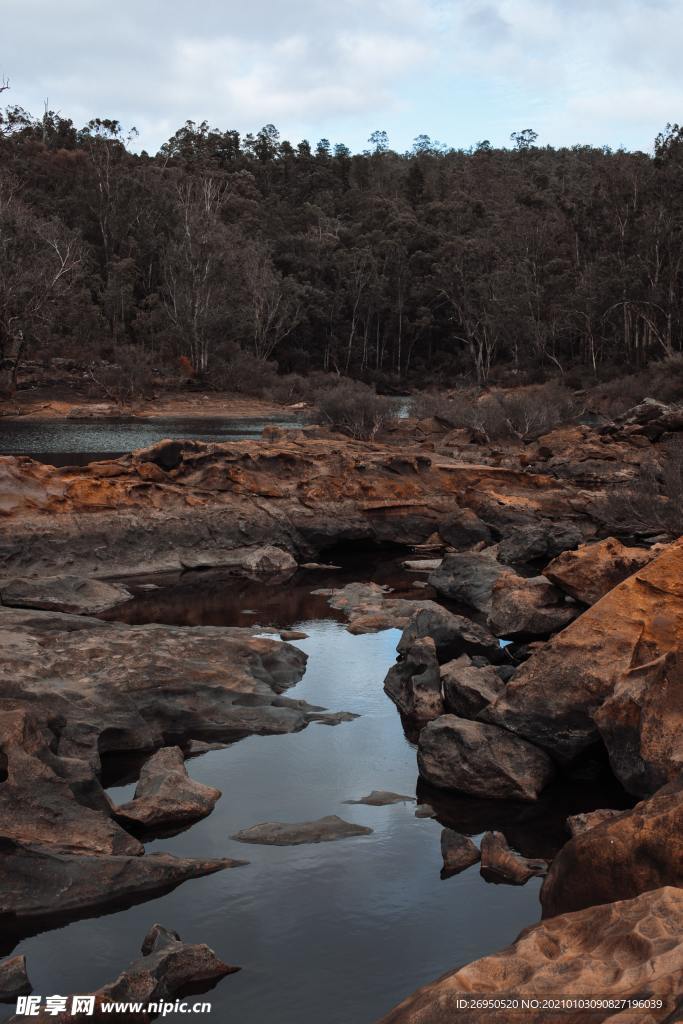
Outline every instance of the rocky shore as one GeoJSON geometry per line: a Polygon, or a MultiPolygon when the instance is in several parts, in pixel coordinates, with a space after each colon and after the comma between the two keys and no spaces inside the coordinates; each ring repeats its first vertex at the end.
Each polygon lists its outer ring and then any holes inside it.
{"type": "MultiPolygon", "coordinates": [[[[495,450],[429,422],[400,426],[376,443],[273,430],[263,441],[214,444],[167,441],[113,461],[62,470],[15,456],[0,459],[0,910],[5,956],[21,937],[64,920],[139,901],[197,876],[240,865],[243,861],[186,859],[144,852],[143,839],[209,815],[221,792],[190,780],[184,761],[197,745],[300,731],[313,721],[347,721],[284,695],[305,673],[305,654],[254,629],[129,625],[96,617],[123,607],[130,598],[128,584],[108,577],[217,566],[270,581],[287,579],[300,564],[326,560],[326,550],[339,545],[401,545],[410,556],[408,572],[422,572],[430,595],[405,600],[370,582],[324,593],[356,633],[399,627],[398,659],[384,683],[417,747],[416,772],[434,792],[528,808],[544,801],[554,785],[606,772],[623,787],[627,802],[572,819],[554,862],[524,855],[504,826],[488,828],[479,848],[452,828],[441,838],[446,877],[476,863],[491,882],[518,885],[547,872],[542,891],[543,922],[525,931],[512,946],[422,989],[385,1018],[387,1024],[438,1024],[450,1020],[458,993],[652,995],[663,1005],[648,1021],[673,1020],[683,967],[681,884],[683,817],[683,542],[670,527],[671,496],[652,494],[653,525],[625,521],[612,492],[648,465],[657,479],[667,442],[680,440],[683,421],[664,407],[646,403],[619,424],[564,428],[523,447],[495,450]],[[117,807],[101,784],[105,761],[121,755],[138,757],[141,767],[135,798],[117,807]]],[[[243,841],[278,845],[370,834],[334,816],[290,827],[271,821],[239,834],[243,841]]],[[[466,1020],[507,1020],[459,1013],[466,1020]]]]}

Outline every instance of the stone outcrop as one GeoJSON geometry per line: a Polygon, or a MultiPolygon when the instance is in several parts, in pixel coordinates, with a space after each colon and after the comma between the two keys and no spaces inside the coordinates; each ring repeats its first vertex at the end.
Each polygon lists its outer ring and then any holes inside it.
{"type": "Polygon", "coordinates": [[[420,733],[418,749],[418,768],[423,779],[437,787],[456,790],[486,799],[534,801],[554,776],[554,769],[551,759],[542,750],[502,729],[481,723],[465,720],[452,715],[444,715],[425,726],[420,733]]]}
{"type": "Polygon", "coordinates": [[[514,531],[501,542],[498,549],[499,560],[504,564],[522,565],[552,558],[564,551],[576,547],[583,538],[581,531],[575,523],[558,521],[542,521],[537,524],[528,525],[514,531]]]}
{"type": "Polygon", "coordinates": [[[660,553],[658,548],[652,549],[625,546],[613,536],[600,541],[579,546],[576,550],[564,552],[547,565],[543,573],[551,582],[575,599],[587,605],[593,605],[615,587],[650,562],[660,553]]]}
{"type": "Polygon", "coordinates": [[[21,995],[28,994],[33,990],[27,974],[26,958],[23,954],[0,962],[0,1003],[13,1003],[21,995]]]}
{"type": "Polygon", "coordinates": [[[510,571],[500,575],[493,586],[488,623],[491,630],[497,636],[517,639],[544,638],[563,629],[576,618],[580,610],[578,606],[567,601],[563,592],[551,584],[544,575],[531,578],[520,577],[510,571]]]}
{"type": "Polygon", "coordinates": [[[441,595],[460,604],[488,613],[491,608],[492,592],[497,580],[510,569],[497,560],[495,548],[486,550],[465,552],[446,555],[438,569],[429,575],[428,582],[441,595]]]}
{"type": "Polygon", "coordinates": [[[384,683],[384,690],[404,715],[422,721],[429,721],[444,713],[440,673],[435,644],[431,637],[425,637],[415,641],[400,660],[389,670],[384,683]]]}
{"type": "Polygon", "coordinates": [[[475,512],[467,508],[462,508],[451,514],[441,521],[438,528],[439,535],[446,543],[457,550],[466,550],[478,544],[490,544],[492,540],[492,534],[490,529],[479,517],[475,512]]]}
{"type": "Polygon", "coordinates": [[[491,666],[476,667],[468,655],[463,655],[441,666],[440,673],[445,705],[447,711],[461,718],[475,719],[481,711],[500,696],[506,687],[496,670],[491,666]]]}
{"type": "Polygon", "coordinates": [[[479,861],[480,857],[480,851],[469,837],[463,835],[451,829],[445,828],[441,834],[441,852],[443,861],[442,878],[450,877],[461,872],[479,861]]]}
{"type": "Polygon", "coordinates": [[[38,579],[20,578],[0,580],[0,604],[12,607],[49,610],[69,613],[94,615],[110,609],[130,599],[132,595],[124,586],[99,580],[94,580],[72,575],[66,576],[42,577],[38,579]]]}
{"type": "Polygon", "coordinates": [[[669,885],[683,887],[683,777],[664,787],[653,796],[628,810],[574,836],[562,849],[554,861],[542,890],[543,915],[549,916],[598,904],[631,898],[643,892],[669,885]]]}
{"type": "Polygon", "coordinates": [[[529,859],[511,849],[504,834],[498,831],[486,832],[482,838],[480,848],[482,877],[488,882],[518,885],[523,885],[533,877],[545,876],[549,867],[546,861],[539,859],[529,859]]]}
{"type": "Polygon", "coordinates": [[[663,888],[632,899],[555,917],[524,930],[513,944],[495,954],[473,962],[418,990],[383,1018],[381,1024],[472,1024],[507,1024],[518,1015],[505,1007],[483,1011],[479,1008],[458,1006],[459,997],[472,996],[539,999],[541,1005],[523,1010],[524,1024],[587,1024],[585,1007],[554,1010],[541,1002],[546,998],[599,996],[606,1000],[649,998],[662,1001],[661,1008],[625,1016],[619,1009],[609,1005],[590,1013],[590,1022],[632,1021],[644,1024],[673,1023],[680,996],[680,982],[683,965],[683,889],[663,888]]]}
{"type": "Polygon", "coordinates": [[[515,469],[466,464],[407,445],[403,451],[389,445],[360,443],[340,438],[300,438],[211,444],[167,441],[109,462],[92,463],[86,467],[54,468],[23,457],[0,458],[0,572],[4,577],[79,572],[90,577],[178,569],[186,566],[230,564],[234,549],[276,547],[291,552],[299,562],[313,561],[320,551],[334,543],[359,540],[419,545],[452,515],[455,506],[468,508],[484,519],[521,512],[527,521],[557,517],[569,507],[590,536],[590,502],[551,477],[515,469]]]}
{"type": "MultiPolygon", "coordinates": [[[[501,697],[481,713],[485,720],[510,730],[551,751],[554,757],[569,762],[605,735],[615,772],[620,773],[622,738],[646,735],[648,742],[642,745],[637,756],[656,758],[656,776],[672,778],[680,768],[678,757],[679,714],[674,681],[667,692],[673,713],[665,714],[659,696],[661,689],[662,658],[680,651],[683,635],[683,540],[667,547],[656,559],[611,591],[535,654],[518,669],[501,697]],[[616,708],[599,711],[612,697],[624,707],[624,730],[615,727],[616,708]],[[661,736],[648,735],[647,720],[664,732],[661,736]],[[631,689],[631,695],[619,689],[622,684],[631,689]],[[636,705],[645,709],[638,721],[640,713],[636,705]]],[[[630,765],[622,781],[629,786],[633,758],[626,759],[630,765]]],[[[647,771],[643,768],[638,773],[638,796],[647,771]]]]}
{"type": "Polygon", "coordinates": [[[428,602],[426,607],[422,608],[413,615],[404,630],[397,646],[399,653],[406,653],[417,640],[426,637],[431,637],[435,644],[438,660],[442,664],[463,654],[480,655],[495,663],[503,658],[499,642],[488,630],[469,619],[451,612],[433,602],[428,602]]]}
{"type": "MultiPolygon", "coordinates": [[[[144,1024],[158,1014],[148,1014],[146,1010],[123,1014],[105,1008],[115,1003],[148,1005],[170,1002],[178,995],[189,990],[198,993],[214,986],[216,982],[241,968],[223,963],[206,944],[184,944],[177,933],[155,924],[142,942],[142,957],[132,963],[114,980],[91,994],[95,996],[94,1009],[73,1013],[70,999],[66,1011],[54,1013],[44,1007],[32,1018],[42,1024],[50,1021],[55,1022],[106,1020],[120,1021],[124,1019],[131,1024],[144,1024]]],[[[26,1020],[19,1016],[11,1018],[10,1023],[26,1020]]]]}
{"type": "Polygon", "coordinates": [[[156,752],[142,767],[133,800],[115,808],[116,818],[129,826],[153,829],[185,824],[202,818],[210,814],[222,791],[193,780],[188,776],[183,753],[179,747],[165,747],[156,752]]]}
{"type": "Polygon", "coordinates": [[[236,833],[232,838],[240,842],[254,844],[280,846],[311,844],[335,841],[351,837],[370,835],[373,830],[367,827],[347,822],[335,815],[329,815],[315,821],[298,823],[268,822],[255,825],[236,833]]]}

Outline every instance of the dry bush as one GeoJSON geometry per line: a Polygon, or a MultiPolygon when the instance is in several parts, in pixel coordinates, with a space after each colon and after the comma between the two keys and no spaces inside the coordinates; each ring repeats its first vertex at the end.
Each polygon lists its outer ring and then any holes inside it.
{"type": "Polygon", "coordinates": [[[366,440],[374,438],[379,430],[396,415],[393,401],[383,396],[378,396],[372,388],[362,383],[350,380],[344,380],[334,388],[325,390],[318,395],[317,403],[323,419],[335,429],[347,434],[355,439],[366,440]]]}
{"type": "Polygon", "coordinates": [[[94,391],[119,404],[123,404],[142,398],[150,397],[154,391],[156,375],[153,364],[152,356],[143,349],[130,345],[120,345],[113,350],[111,363],[93,365],[89,371],[89,377],[94,391]]]}
{"type": "Polygon", "coordinates": [[[600,505],[600,516],[610,531],[620,536],[643,535],[663,533],[675,539],[683,533],[683,445],[680,438],[676,435],[666,444],[659,472],[649,465],[641,468],[636,479],[629,484],[609,489],[600,505]]]}

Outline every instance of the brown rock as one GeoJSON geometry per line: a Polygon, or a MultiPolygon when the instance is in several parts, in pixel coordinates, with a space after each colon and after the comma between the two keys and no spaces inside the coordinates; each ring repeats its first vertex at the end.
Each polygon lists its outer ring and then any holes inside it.
{"type": "Polygon", "coordinates": [[[26,958],[23,954],[0,962],[0,1003],[14,1003],[18,996],[28,994],[33,990],[27,974],[26,965],[26,958]]]}
{"type": "Polygon", "coordinates": [[[439,534],[445,542],[457,550],[466,550],[481,542],[490,543],[492,539],[491,531],[471,509],[462,508],[450,515],[439,524],[439,534]]]}
{"type": "MultiPolygon", "coordinates": [[[[481,714],[486,720],[502,726],[549,750],[560,760],[570,761],[600,738],[594,715],[612,695],[625,674],[680,648],[683,631],[683,540],[670,546],[655,560],[614,589],[549,642],[518,669],[502,696],[481,714]]],[[[616,733],[612,739],[611,754],[615,761],[620,742],[616,733]]]]}
{"type": "Polygon", "coordinates": [[[441,834],[441,851],[443,860],[442,877],[449,877],[462,871],[479,861],[480,857],[480,852],[470,838],[446,827],[441,834]]]}
{"type": "Polygon", "coordinates": [[[571,816],[566,819],[566,823],[572,837],[583,834],[591,829],[624,813],[622,810],[608,809],[598,809],[594,811],[581,813],[571,816]]]}
{"type": "Polygon", "coordinates": [[[546,876],[548,869],[548,864],[546,860],[526,858],[510,849],[506,838],[500,831],[486,832],[481,841],[481,873],[487,882],[523,885],[532,877],[546,876]]]}
{"type": "Polygon", "coordinates": [[[643,892],[667,885],[683,886],[683,777],[634,807],[572,838],[554,860],[541,894],[544,916],[549,916],[598,904],[633,898],[643,892]]]}
{"type": "Polygon", "coordinates": [[[456,790],[487,799],[534,801],[554,776],[553,764],[547,754],[525,741],[501,729],[478,722],[467,721],[452,715],[445,715],[425,725],[420,734],[418,748],[418,766],[420,774],[426,781],[438,787],[456,790]]]}
{"type": "MultiPolygon", "coordinates": [[[[542,1000],[565,997],[600,997],[613,1000],[644,997],[662,1001],[662,1008],[652,1010],[646,1019],[641,1011],[627,1018],[642,1024],[664,1024],[675,1010],[680,996],[680,982],[683,965],[683,890],[665,887],[633,899],[563,915],[525,929],[511,946],[459,969],[420,989],[383,1018],[381,1024],[509,1024],[518,1015],[505,1008],[486,1010],[458,1005],[458,998],[473,996],[539,999],[542,1006],[523,1010],[524,1024],[586,1024],[587,1014],[584,1007],[554,1010],[544,1006],[542,1000]]],[[[627,1017],[609,1005],[590,1013],[590,1021],[598,1024],[627,1017]]]]}
{"type": "Polygon", "coordinates": [[[445,704],[448,711],[462,718],[475,719],[482,710],[499,697],[506,685],[492,666],[475,667],[467,654],[442,665],[440,672],[445,704]]]}
{"type": "Polygon", "coordinates": [[[116,808],[115,812],[118,819],[128,824],[149,829],[187,823],[204,817],[211,813],[216,802],[221,797],[221,791],[197,782],[188,776],[183,753],[179,747],[167,747],[159,750],[143,765],[133,800],[116,808]]]}
{"type": "Polygon", "coordinates": [[[20,608],[29,608],[58,611],[77,614],[96,614],[110,609],[130,599],[132,594],[122,585],[75,576],[57,576],[34,579],[22,578],[0,580],[0,604],[20,608]]]}
{"type": "Polygon", "coordinates": [[[610,537],[601,541],[580,546],[574,551],[566,551],[553,560],[544,570],[544,575],[553,583],[574,598],[588,605],[593,605],[616,586],[650,562],[658,554],[658,550],[624,546],[619,540],[610,537]]]}
{"type": "Polygon", "coordinates": [[[570,522],[552,521],[545,521],[518,528],[503,540],[498,547],[498,557],[503,564],[522,565],[553,557],[568,549],[576,547],[583,538],[581,531],[576,524],[570,522]]]}
{"type": "Polygon", "coordinates": [[[415,641],[400,661],[389,670],[384,683],[384,690],[404,715],[423,721],[429,721],[444,713],[439,666],[434,641],[428,636],[415,641]]]}
{"type": "Polygon", "coordinates": [[[565,628],[580,612],[576,605],[567,603],[564,593],[552,585],[545,576],[523,578],[510,571],[499,576],[493,587],[489,618],[489,627],[496,636],[523,639],[535,637],[546,637],[565,628]]]}
{"type": "Polygon", "coordinates": [[[370,806],[385,806],[400,803],[411,802],[415,802],[415,797],[394,793],[390,791],[380,791],[374,790],[368,795],[356,800],[347,800],[343,803],[350,804],[358,804],[370,806]]]}
{"type": "Polygon", "coordinates": [[[280,846],[296,845],[335,841],[351,837],[370,835],[373,830],[367,827],[347,822],[334,814],[311,822],[295,823],[270,822],[254,825],[235,834],[232,838],[244,843],[280,846]]]}

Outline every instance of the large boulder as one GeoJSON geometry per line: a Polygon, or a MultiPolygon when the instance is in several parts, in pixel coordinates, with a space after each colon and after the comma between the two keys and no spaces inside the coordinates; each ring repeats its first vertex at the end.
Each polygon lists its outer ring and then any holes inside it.
{"type": "Polygon", "coordinates": [[[78,576],[70,575],[35,578],[17,578],[0,580],[0,604],[13,607],[40,609],[79,614],[96,614],[109,610],[130,599],[132,595],[124,586],[99,580],[89,579],[78,576]]]}
{"type": "Polygon", "coordinates": [[[528,999],[532,1004],[521,1012],[525,1024],[587,1024],[599,1024],[619,1020],[649,1024],[673,1023],[680,996],[681,969],[683,962],[683,890],[669,887],[644,894],[635,899],[595,907],[550,919],[525,929],[511,946],[463,967],[416,991],[382,1019],[381,1024],[480,1024],[510,1024],[520,1013],[509,1009],[508,999],[528,999]],[[654,1007],[623,1014],[618,1000],[651,999],[654,1007]],[[502,1005],[483,1010],[471,998],[475,996],[502,1000],[502,1005]],[[599,997],[604,1003],[588,1013],[581,997],[599,997]],[[554,1008],[552,1002],[564,998],[576,998],[575,1006],[554,1008]]]}
{"type": "Polygon", "coordinates": [[[211,813],[216,802],[221,797],[221,791],[191,779],[188,775],[182,750],[178,747],[167,747],[159,750],[143,765],[133,800],[116,808],[116,817],[128,825],[151,829],[186,824],[204,817],[211,813]]]}
{"type": "Polygon", "coordinates": [[[563,592],[552,585],[544,575],[531,578],[521,577],[512,572],[507,572],[499,576],[493,587],[488,623],[493,633],[501,637],[520,639],[543,638],[561,630],[577,617],[580,609],[574,604],[568,603],[563,592]]]}
{"type": "Polygon", "coordinates": [[[593,605],[616,586],[650,562],[660,550],[626,546],[613,536],[600,541],[579,546],[576,550],[563,552],[546,566],[543,573],[551,582],[575,599],[587,605],[593,605]]]}
{"type": "Polygon", "coordinates": [[[480,543],[489,544],[493,538],[489,528],[472,509],[462,508],[448,516],[439,524],[438,531],[442,539],[449,545],[457,550],[466,550],[480,543]]]}
{"type": "Polygon", "coordinates": [[[503,564],[522,565],[552,558],[569,549],[577,547],[584,538],[578,526],[572,522],[550,521],[542,521],[516,530],[502,540],[499,546],[498,557],[503,564]]]}
{"type": "Polygon", "coordinates": [[[456,790],[487,799],[534,801],[555,775],[552,760],[541,750],[500,728],[459,718],[453,715],[444,715],[424,726],[420,734],[418,748],[418,768],[423,779],[437,787],[456,790]]]}
{"type": "Polygon", "coordinates": [[[402,659],[388,671],[384,684],[384,690],[404,715],[423,721],[428,721],[436,718],[444,712],[440,672],[434,641],[428,636],[417,640],[406,652],[402,659]]]}
{"type": "Polygon", "coordinates": [[[435,644],[438,659],[442,664],[465,653],[472,655],[481,655],[491,661],[496,662],[501,660],[502,654],[499,642],[488,630],[469,619],[451,612],[433,602],[428,602],[427,606],[422,608],[413,615],[404,630],[397,646],[398,653],[405,653],[419,638],[430,636],[435,644]]]}
{"type": "Polygon", "coordinates": [[[463,835],[451,829],[445,828],[441,834],[441,850],[443,862],[442,877],[445,878],[461,872],[479,861],[480,857],[480,851],[469,837],[463,835]]]}
{"type": "Polygon", "coordinates": [[[627,791],[639,796],[649,795],[683,771],[683,651],[659,656],[650,662],[626,671],[616,684],[613,693],[595,713],[594,718],[608,752],[612,769],[627,791]]]}
{"type": "Polygon", "coordinates": [[[429,575],[428,582],[441,595],[451,600],[484,612],[490,611],[493,586],[509,568],[498,561],[495,550],[488,549],[483,551],[449,554],[444,558],[439,568],[429,575]]]}
{"type": "Polygon", "coordinates": [[[643,892],[669,885],[683,887],[683,776],[634,807],[574,836],[562,849],[553,862],[541,894],[544,916],[551,916],[598,904],[631,898],[643,892]]]}
{"type": "MultiPolygon", "coordinates": [[[[678,541],[665,549],[659,557],[611,591],[549,642],[518,669],[502,696],[481,714],[485,720],[504,727],[551,751],[556,758],[568,762],[601,739],[595,714],[614,693],[618,685],[627,673],[670,653],[680,651],[683,638],[683,541],[678,541]]],[[[660,713],[661,727],[673,734],[678,720],[676,715],[670,721],[660,713]]],[[[611,742],[613,755],[620,742],[616,732],[611,742]]],[[[674,773],[676,761],[658,767],[674,773]]],[[[657,750],[666,757],[666,744],[659,740],[657,750]]],[[[659,706],[653,697],[653,706],[659,706]]]]}
{"type": "Polygon", "coordinates": [[[448,662],[441,667],[440,673],[445,705],[448,711],[462,718],[475,719],[481,711],[500,696],[505,688],[505,684],[493,666],[475,666],[468,655],[463,655],[448,662]]]}

